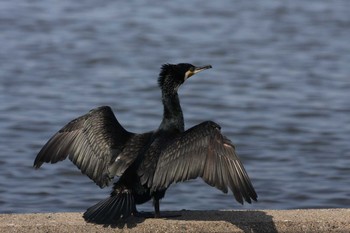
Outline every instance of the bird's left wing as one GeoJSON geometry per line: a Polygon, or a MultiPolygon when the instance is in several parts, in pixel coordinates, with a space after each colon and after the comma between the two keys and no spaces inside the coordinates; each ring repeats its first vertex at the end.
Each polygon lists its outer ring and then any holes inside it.
{"type": "Polygon", "coordinates": [[[213,122],[207,121],[193,127],[177,137],[168,144],[161,152],[151,184],[151,190],[166,188],[173,182],[178,182],[201,177],[207,183],[227,193],[229,187],[238,202],[243,203],[243,198],[249,203],[253,200],[257,201],[257,195],[245,170],[240,160],[236,154],[234,146],[231,141],[221,134],[220,130],[220,126],[213,122]]]}
{"type": "Polygon", "coordinates": [[[43,147],[38,154],[34,162],[34,167],[39,168],[44,162],[49,163],[55,163],[68,158],[85,174],[101,187],[107,186],[115,175],[120,176],[136,158],[141,147],[150,137],[151,133],[140,134],[136,134],[126,131],[119,123],[109,106],[103,106],[92,110],[88,113],[70,122],[55,134],[43,147]]]}

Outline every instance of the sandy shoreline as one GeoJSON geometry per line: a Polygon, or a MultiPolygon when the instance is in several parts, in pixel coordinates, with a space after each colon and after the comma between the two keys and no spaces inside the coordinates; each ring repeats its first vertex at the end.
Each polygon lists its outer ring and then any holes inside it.
{"type": "Polygon", "coordinates": [[[0,232],[86,232],[273,232],[350,232],[350,209],[308,209],[306,210],[260,210],[238,211],[190,211],[164,212],[164,214],[169,214],[182,215],[178,217],[165,219],[152,219],[132,218],[126,224],[122,224],[115,226],[104,226],[86,223],[82,217],[82,213],[47,213],[25,214],[0,214],[0,232]]]}

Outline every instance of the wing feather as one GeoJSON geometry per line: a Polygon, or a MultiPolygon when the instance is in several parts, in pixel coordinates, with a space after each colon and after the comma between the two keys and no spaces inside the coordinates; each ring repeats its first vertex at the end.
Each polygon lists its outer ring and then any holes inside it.
{"type": "Polygon", "coordinates": [[[116,175],[121,175],[125,170],[137,157],[138,151],[149,138],[150,134],[136,134],[126,131],[118,122],[110,107],[103,106],[92,110],[88,113],[78,118],[73,120],[66,125],[51,138],[43,147],[38,154],[34,162],[34,167],[39,168],[44,162],[49,163],[55,163],[68,158],[85,174],[101,187],[108,185],[111,179],[116,175]],[[127,144],[135,146],[133,149],[125,149],[127,144]]]}
{"type": "Polygon", "coordinates": [[[154,190],[167,188],[172,183],[192,179],[200,177],[208,184],[217,188],[225,193],[230,189],[233,193],[237,201],[241,203],[245,200],[250,203],[253,200],[257,201],[257,195],[251,183],[250,179],[243,166],[239,158],[235,152],[235,148],[231,141],[221,134],[220,130],[220,126],[213,122],[209,121],[200,124],[188,130],[171,141],[164,149],[161,153],[151,182],[148,181],[148,185],[154,190]]]}

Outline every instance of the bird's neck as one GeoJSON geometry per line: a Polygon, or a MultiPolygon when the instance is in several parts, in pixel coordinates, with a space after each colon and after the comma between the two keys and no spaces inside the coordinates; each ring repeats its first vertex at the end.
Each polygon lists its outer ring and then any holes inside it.
{"type": "Polygon", "coordinates": [[[181,132],[185,131],[184,130],[184,120],[182,110],[180,104],[179,98],[177,93],[164,93],[163,91],[162,95],[162,99],[164,108],[163,119],[159,127],[159,130],[164,130],[166,131],[173,130],[181,132]]]}

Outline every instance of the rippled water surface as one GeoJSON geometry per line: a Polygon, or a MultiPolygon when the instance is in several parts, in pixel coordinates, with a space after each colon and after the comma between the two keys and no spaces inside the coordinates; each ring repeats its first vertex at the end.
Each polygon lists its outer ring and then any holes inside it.
{"type": "MultiPolygon", "coordinates": [[[[53,165],[45,164],[39,171],[31,168],[36,154],[49,138],[67,122],[100,105],[110,105],[123,125],[130,131],[141,132],[158,128],[162,115],[160,96],[156,81],[161,63],[189,62],[197,65],[212,64],[213,68],[190,79],[179,91],[187,128],[206,120],[214,120],[222,126],[222,131],[233,141],[259,195],[259,203],[241,206],[235,202],[232,195],[226,195],[198,180],[171,186],[161,204],[162,210],[251,208],[256,209],[326,208],[350,207],[350,43],[350,2],[346,0],[332,1],[214,1],[102,1],[25,1],[16,0],[0,2],[0,198],[0,213],[66,211],[82,211],[110,193],[109,189],[100,189],[69,161],[53,165]]],[[[153,210],[150,203],[142,206],[142,210],[153,210]]]]}

